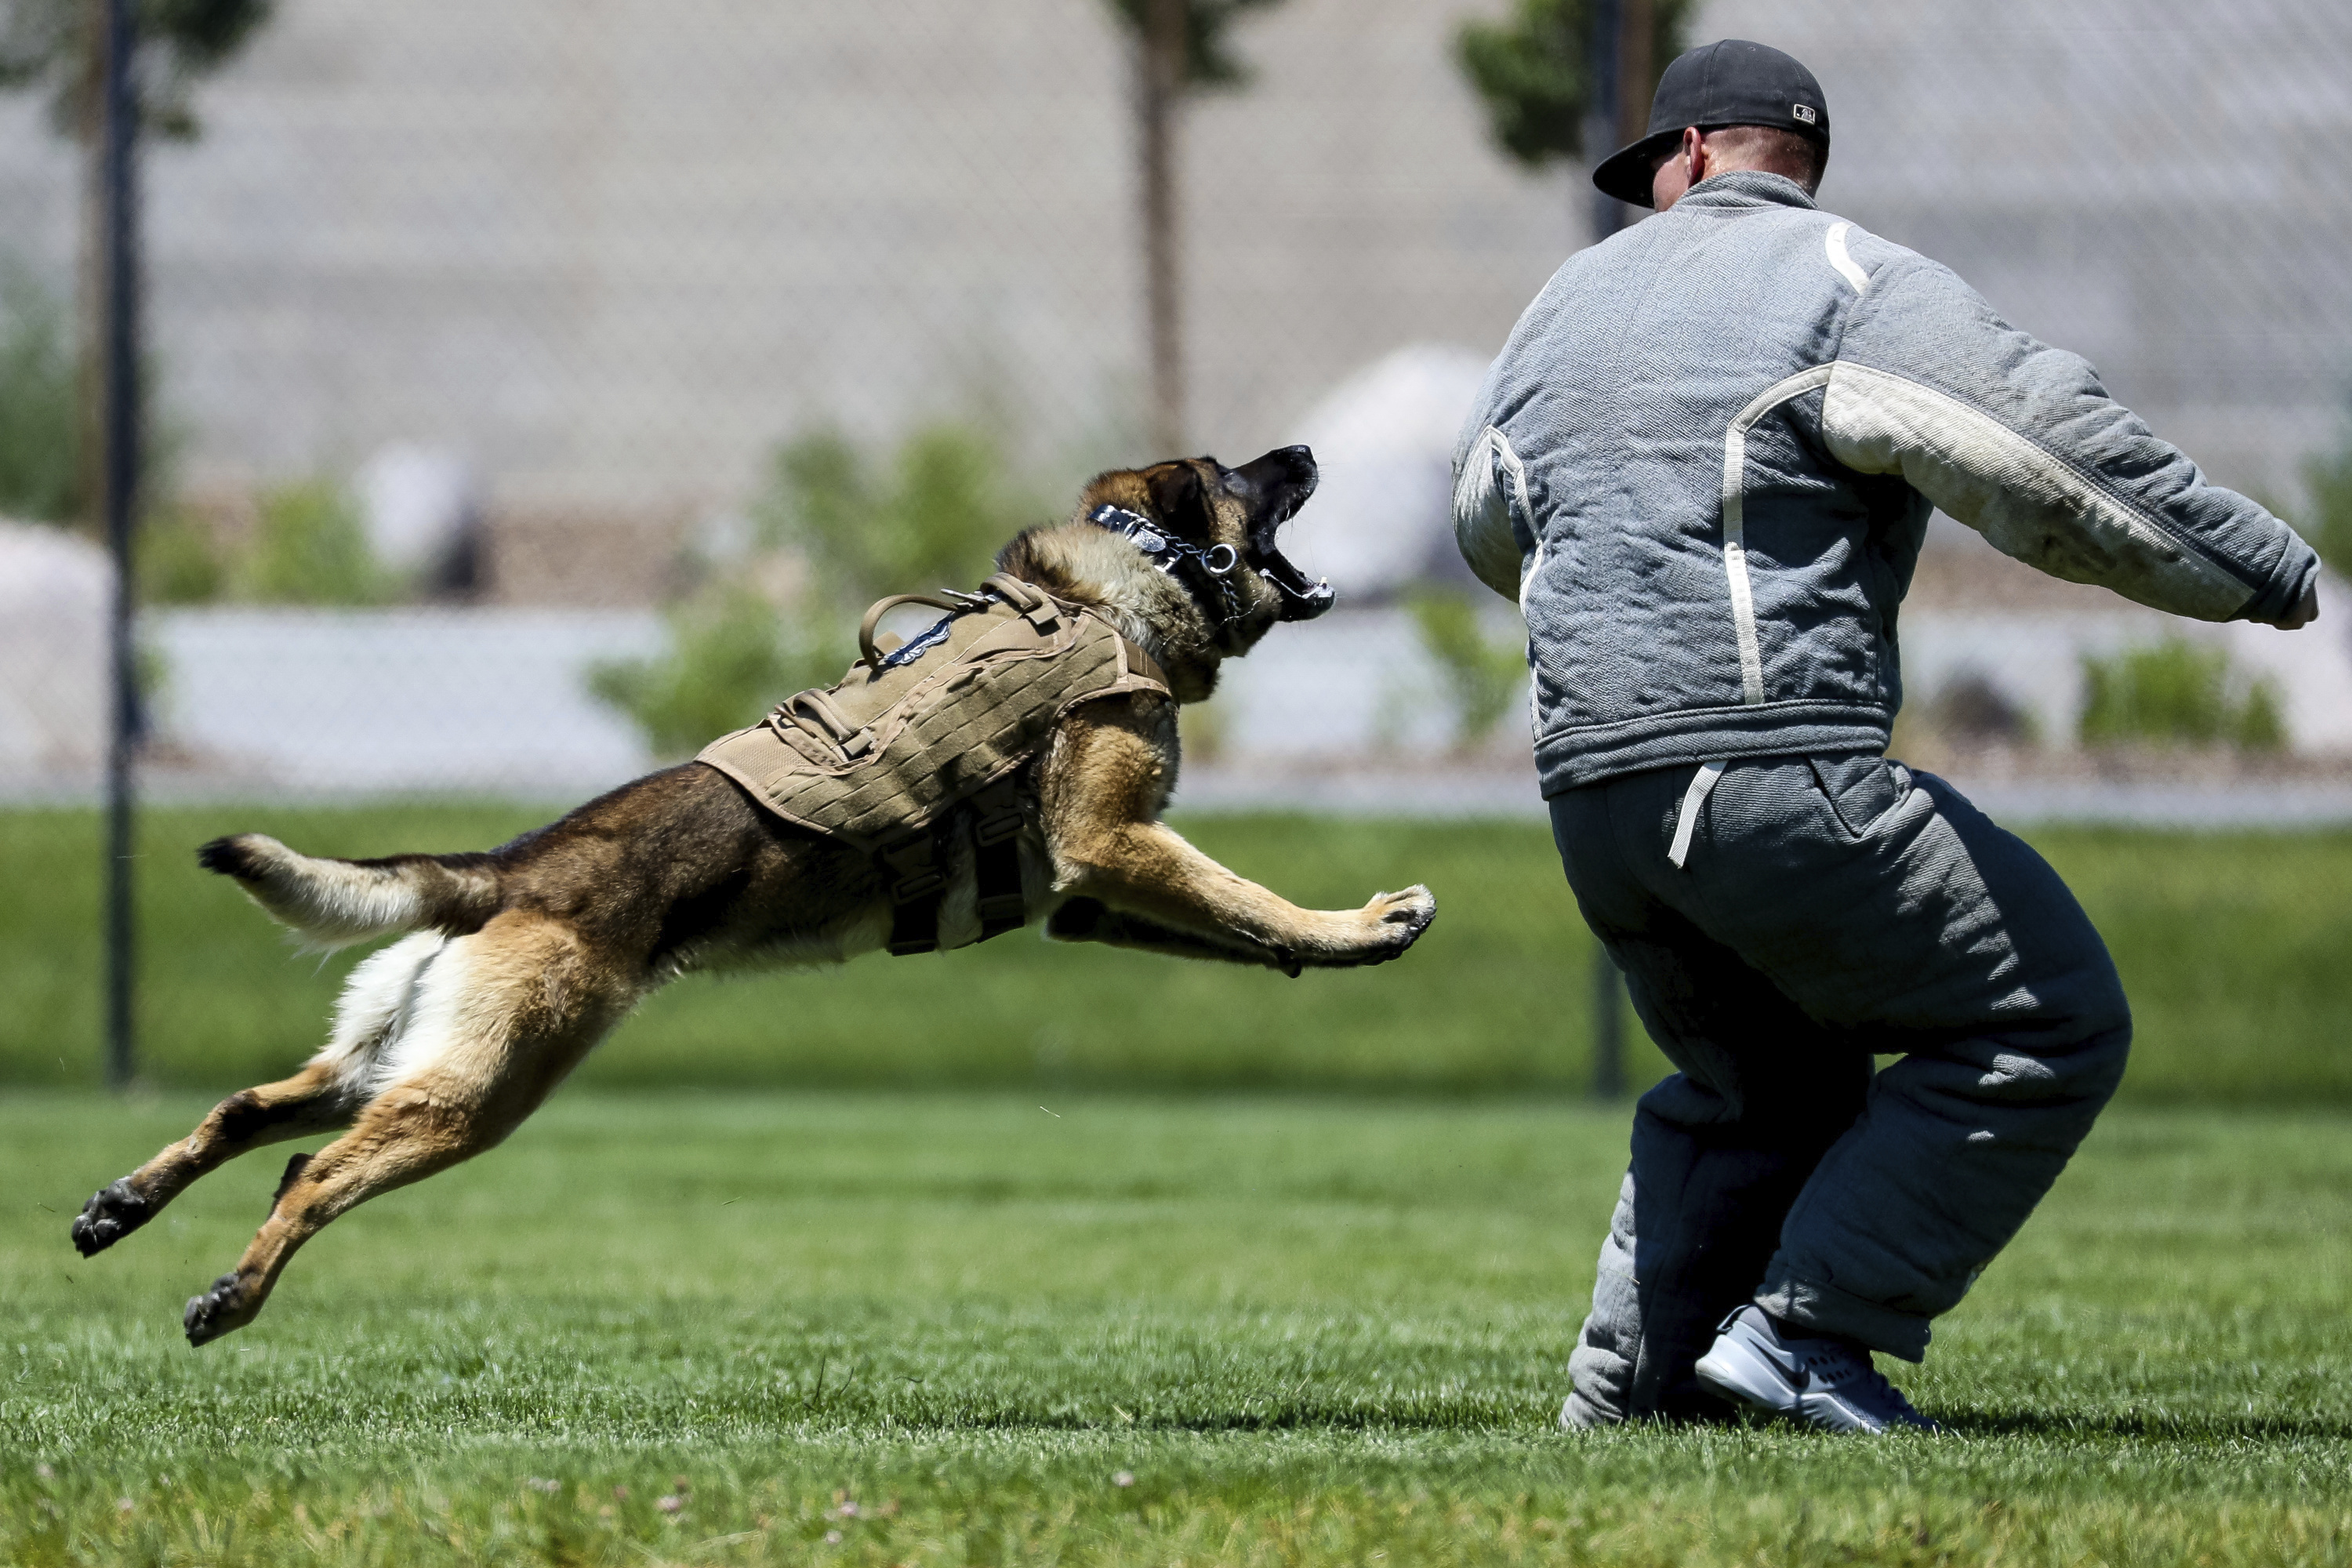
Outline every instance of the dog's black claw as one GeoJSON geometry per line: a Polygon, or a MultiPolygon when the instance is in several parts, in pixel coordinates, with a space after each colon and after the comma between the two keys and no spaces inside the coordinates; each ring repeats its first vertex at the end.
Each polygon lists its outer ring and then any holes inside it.
{"type": "Polygon", "coordinates": [[[234,1315],[239,1290],[239,1276],[232,1272],[220,1277],[205,1292],[189,1300],[184,1313],[184,1330],[191,1346],[201,1346],[241,1325],[242,1321],[234,1315]]]}
{"type": "Polygon", "coordinates": [[[95,1194],[71,1225],[71,1238],[80,1256],[87,1258],[95,1256],[142,1226],[152,1215],[151,1206],[130,1187],[127,1178],[116,1181],[95,1194]]]}

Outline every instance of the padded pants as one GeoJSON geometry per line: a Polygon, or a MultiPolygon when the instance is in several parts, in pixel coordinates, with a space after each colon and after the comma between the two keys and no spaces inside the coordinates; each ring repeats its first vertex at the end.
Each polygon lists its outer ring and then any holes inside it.
{"type": "Polygon", "coordinates": [[[1555,837],[1580,910],[1624,973],[1641,1021],[1678,1070],[1639,1100],[1629,1171],[1602,1252],[1592,1307],[1570,1361],[1570,1420],[1580,1425],[1711,1411],[1691,1371],[1724,1315],[1750,1300],[1778,1317],[1916,1362],[1925,1354],[1931,1320],[1954,1306],[2048,1190],[2121,1079],[2130,1037],[2129,1011],[2105,945],[2054,870],[1942,782],[1871,754],[1733,761],[1704,800],[1683,868],[1668,858],[1693,767],[1655,770],[1566,792],[1550,803],[1555,837]],[[1874,1074],[1875,1055],[1902,1059],[1874,1074]]]}

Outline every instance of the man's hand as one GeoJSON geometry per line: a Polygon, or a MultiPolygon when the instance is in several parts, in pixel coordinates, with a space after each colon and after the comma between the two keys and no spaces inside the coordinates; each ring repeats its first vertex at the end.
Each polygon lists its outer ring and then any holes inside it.
{"type": "Polygon", "coordinates": [[[2318,616],[2317,584],[2315,578],[2296,605],[2284,616],[2274,619],[2260,620],[2256,623],[2265,625],[2284,630],[2294,630],[2309,624],[2318,616]]]}

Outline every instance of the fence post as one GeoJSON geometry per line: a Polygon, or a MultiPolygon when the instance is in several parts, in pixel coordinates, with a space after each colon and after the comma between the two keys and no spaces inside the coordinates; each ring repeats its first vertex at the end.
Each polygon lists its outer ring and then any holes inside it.
{"type": "Polygon", "coordinates": [[[106,780],[105,1011],[107,1080],[118,1090],[131,1082],[135,1066],[133,862],[133,757],[141,720],[133,637],[133,540],[140,460],[134,157],[138,131],[131,58],[136,44],[132,0],[105,0],[100,164],[99,174],[102,379],[102,518],[116,572],[110,640],[111,712],[106,780]]]}

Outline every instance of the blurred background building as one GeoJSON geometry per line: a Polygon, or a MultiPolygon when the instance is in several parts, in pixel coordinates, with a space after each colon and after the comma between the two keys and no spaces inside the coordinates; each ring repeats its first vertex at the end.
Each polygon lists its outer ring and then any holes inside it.
{"type": "MultiPolygon", "coordinates": [[[[961,517],[990,540],[1056,511],[1094,468],[1156,458],[1137,191],[1134,33],[1108,0],[882,0],[865,5],[281,1],[243,49],[194,89],[195,138],[153,142],[143,162],[154,464],[143,574],[152,788],[211,794],[488,790],[559,797],[613,782],[846,661],[836,602],[970,566],[970,545],[879,553],[854,538],[961,517]],[[704,666],[752,644],[751,691],[711,690],[704,666]]],[[[1275,638],[1191,726],[1202,800],[1335,775],[1367,802],[1532,807],[1509,606],[1474,596],[1453,557],[1444,513],[1454,426],[1517,312],[1597,221],[1580,161],[1528,171],[1499,151],[1456,51],[1465,21],[1511,17],[1523,0],[1265,0],[1220,13],[1241,80],[1187,99],[1178,160],[1185,445],[1233,459],[1306,438],[1327,472],[1294,553],[1335,581],[1351,612],[1275,638]]],[[[2228,482],[2321,530],[2332,496],[2352,533],[2346,398],[2352,368],[2352,11],[2336,0],[1714,1],[1686,8],[1685,38],[1748,36],[1796,53],[1823,81],[1838,132],[1823,205],[1954,266],[2020,326],[2090,356],[2113,391],[2228,482]]],[[[1992,780],[2201,778],[2336,789],[2352,752],[2352,653],[2344,598],[2311,634],[2172,626],[2104,595],[2037,580],[1943,522],[1906,618],[1907,750],[1992,780]]],[[[35,516],[1,537],[0,785],[20,796],[86,794],[96,779],[100,637],[74,632],[77,595],[102,605],[104,564],[35,516]]],[[[0,303],[7,316],[0,412],[35,404],[74,303],[80,164],[39,91],[0,97],[0,303]]],[[[39,421],[7,416],[0,441],[41,444],[39,421]]]]}

